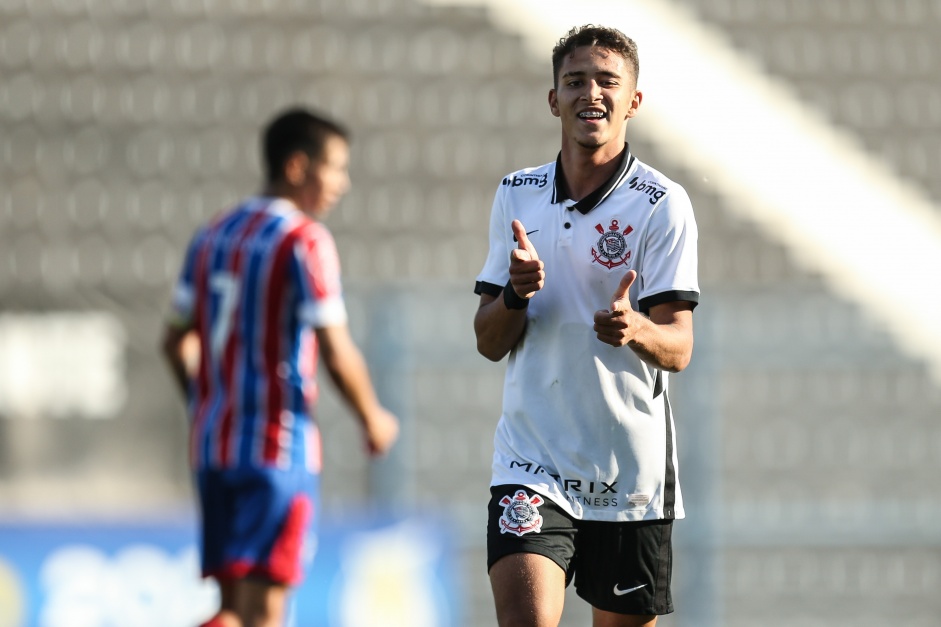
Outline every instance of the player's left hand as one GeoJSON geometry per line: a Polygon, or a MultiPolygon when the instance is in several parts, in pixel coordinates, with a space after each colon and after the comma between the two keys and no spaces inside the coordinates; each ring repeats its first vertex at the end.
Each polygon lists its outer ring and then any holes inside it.
{"type": "Polygon", "coordinates": [[[632,338],[634,334],[637,314],[632,308],[628,294],[631,287],[637,276],[637,271],[629,270],[622,278],[611,300],[610,309],[596,311],[594,315],[594,330],[599,340],[607,344],[617,347],[625,346],[632,338]]]}
{"type": "Polygon", "coordinates": [[[368,455],[374,457],[381,457],[389,451],[399,436],[399,421],[396,416],[384,408],[378,407],[367,416],[364,422],[364,433],[368,455]]]}

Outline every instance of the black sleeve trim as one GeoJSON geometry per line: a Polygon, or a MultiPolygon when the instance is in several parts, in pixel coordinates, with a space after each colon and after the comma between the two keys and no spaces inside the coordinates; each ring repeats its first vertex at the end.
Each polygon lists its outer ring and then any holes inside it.
{"type": "Polygon", "coordinates": [[[477,295],[486,294],[495,297],[499,296],[505,286],[497,285],[487,282],[477,281],[475,286],[474,293],[479,294],[477,295]]]}
{"type": "Polygon", "coordinates": [[[693,308],[697,307],[699,300],[699,293],[692,291],[684,291],[676,290],[656,294],[640,300],[639,305],[641,313],[648,314],[650,309],[654,306],[670,302],[683,301],[692,303],[693,308]]]}

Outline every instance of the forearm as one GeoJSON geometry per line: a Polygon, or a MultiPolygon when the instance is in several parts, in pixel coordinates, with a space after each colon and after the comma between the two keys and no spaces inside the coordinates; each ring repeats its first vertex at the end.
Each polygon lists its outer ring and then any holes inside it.
{"type": "Polygon", "coordinates": [[[353,341],[345,325],[316,329],[322,362],[341,397],[359,420],[363,428],[368,450],[373,455],[385,453],[394,443],[398,434],[398,419],[380,404],[370,377],[367,364],[362,354],[353,341]]]}
{"type": "Polygon", "coordinates": [[[342,399],[364,424],[381,408],[372,383],[366,362],[362,354],[351,338],[345,326],[320,329],[317,330],[322,362],[342,399]]]}
{"type": "Polygon", "coordinates": [[[480,305],[475,315],[474,326],[477,342],[477,349],[482,355],[493,361],[499,361],[511,351],[517,344],[525,331],[527,315],[527,309],[507,309],[502,296],[496,297],[485,295],[481,295],[480,305]]]}
{"type": "Polygon", "coordinates": [[[370,415],[378,409],[379,403],[369,373],[366,363],[359,350],[351,348],[333,355],[331,359],[325,360],[325,365],[336,388],[343,400],[362,422],[367,422],[370,415]]]}

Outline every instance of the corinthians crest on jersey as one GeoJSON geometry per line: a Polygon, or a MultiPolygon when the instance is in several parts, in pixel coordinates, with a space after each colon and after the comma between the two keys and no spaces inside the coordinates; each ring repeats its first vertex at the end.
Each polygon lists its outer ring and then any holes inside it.
{"type": "Polygon", "coordinates": [[[612,219],[607,229],[602,224],[598,224],[594,227],[601,235],[592,248],[593,261],[610,269],[624,264],[631,258],[631,251],[628,247],[627,237],[633,232],[632,226],[628,225],[622,229],[618,219],[612,219]]]}
{"type": "Polygon", "coordinates": [[[524,490],[518,490],[513,497],[505,496],[500,500],[500,504],[504,506],[504,511],[499,521],[501,533],[512,533],[518,536],[522,536],[526,533],[540,531],[544,519],[537,508],[545,502],[538,493],[530,497],[524,490]]]}

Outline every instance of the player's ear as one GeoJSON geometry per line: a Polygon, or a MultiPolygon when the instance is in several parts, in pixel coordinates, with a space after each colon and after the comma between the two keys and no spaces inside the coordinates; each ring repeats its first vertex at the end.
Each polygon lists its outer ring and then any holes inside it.
{"type": "Polygon", "coordinates": [[[635,90],[632,100],[627,112],[627,118],[633,118],[637,113],[643,99],[643,95],[641,91],[635,90]]]}
{"type": "Polygon", "coordinates": [[[549,90],[548,97],[548,102],[550,109],[551,113],[556,117],[560,117],[560,113],[558,105],[556,90],[554,88],[549,90]]]}
{"type": "Polygon", "coordinates": [[[284,171],[284,178],[292,187],[299,187],[305,182],[310,164],[310,160],[307,154],[299,150],[292,153],[285,162],[284,171]]]}

